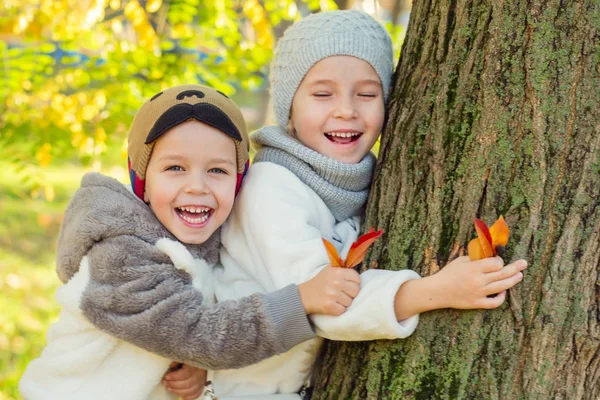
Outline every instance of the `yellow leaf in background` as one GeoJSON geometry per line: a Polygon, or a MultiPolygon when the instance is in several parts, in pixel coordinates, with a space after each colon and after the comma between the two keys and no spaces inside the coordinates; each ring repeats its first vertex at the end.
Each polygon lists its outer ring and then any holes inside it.
{"type": "Polygon", "coordinates": [[[83,120],[89,121],[95,117],[97,113],[97,108],[90,104],[86,104],[88,105],[83,106],[81,114],[83,120]]]}
{"type": "Polygon", "coordinates": [[[82,142],[85,141],[86,138],[83,132],[73,132],[72,134],[71,143],[73,147],[79,147],[82,142]]]}
{"type": "Polygon", "coordinates": [[[50,164],[52,157],[50,153],[51,149],[51,145],[49,143],[45,143],[38,151],[36,154],[36,158],[41,166],[44,167],[50,164]]]}
{"type": "Polygon", "coordinates": [[[115,19],[115,20],[112,21],[111,26],[112,29],[114,33],[118,34],[122,32],[123,28],[121,21],[115,19]]]}
{"type": "Polygon", "coordinates": [[[67,108],[72,108],[75,104],[74,99],[70,96],[65,96],[62,101],[66,109],[67,108]]]}
{"type": "Polygon", "coordinates": [[[53,185],[49,184],[45,184],[43,187],[44,193],[44,195],[47,201],[51,202],[54,200],[55,196],[54,188],[53,185]]]}
{"type": "Polygon", "coordinates": [[[133,0],[128,2],[124,9],[124,13],[125,15],[128,19],[132,19],[134,17],[134,13],[137,7],[141,7],[137,1],[133,0]]]}
{"type": "Polygon", "coordinates": [[[101,109],[105,107],[106,105],[106,96],[104,92],[105,91],[99,91],[95,93],[94,98],[94,102],[99,109],[101,109]]]}
{"type": "Polygon", "coordinates": [[[273,46],[274,40],[272,28],[268,20],[266,12],[262,5],[256,0],[251,0],[244,3],[243,10],[244,14],[248,17],[256,34],[256,42],[262,46],[267,47],[273,46]]]}
{"type": "Polygon", "coordinates": [[[291,2],[288,7],[287,14],[288,12],[288,17],[292,19],[296,17],[298,12],[298,9],[295,2],[291,2]]]}
{"type": "Polygon", "coordinates": [[[146,5],[146,10],[151,13],[153,13],[159,10],[162,5],[162,0],[149,0],[146,5]]]}
{"type": "Polygon", "coordinates": [[[173,28],[173,38],[185,38],[193,36],[194,33],[191,27],[185,24],[181,23],[176,25],[173,28]]]}
{"type": "Polygon", "coordinates": [[[83,130],[81,123],[77,122],[76,122],[71,125],[71,130],[74,132],[82,132],[83,130]]]}
{"type": "Polygon", "coordinates": [[[121,4],[120,0],[111,0],[109,4],[109,5],[112,10],[116,10],[120,9],[121,5],[120,2],[121,4]]]}
{"type": "Polygon", "coordinates": [[[95,140],[98,142],[104,143],[106,141],[107,137],[107,135],[103,127],[100,126],[96,128],[95,135],[95,140]]]}
{"type": "Polygon", "coordinates": [[[162,71],[159,69],[152,69],[150,73],[150,78],[156,80],[157,80],[161,79],[164,75],[163,71],[162,71]]]}
{"type": "Polygon", "coordinates": [[[128,150],[127,152],[128,147],[128,143],[127,139],[124,139],[121,148],[121,153],[120,151],[121,157],[124,161],[125,160],[128,158],[128,150]]]}

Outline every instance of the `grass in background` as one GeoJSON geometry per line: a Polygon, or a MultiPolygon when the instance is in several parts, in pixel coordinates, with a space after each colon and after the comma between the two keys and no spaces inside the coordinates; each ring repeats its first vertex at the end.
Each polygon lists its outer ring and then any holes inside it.
{"type": "MultiPolygon", "coordinates": [[[[79,186],[82,176],[91,169],[78,166],[66,165],[44,169],[39,177],[47,189],[39,188],[32,194],[23,181],[23,175],[16,173],[10,165],[0,161],[0,294],[0,400],[21,399],[18,389],[18,382],[27,364],[41,353],[46,341],[45,334],[48,327],[56,318],[60,310],[54,298],[54,293],[60,282],[55,272],[54,260],[56,243],[64,210],[73,193],[79,186]]],[[[126,172],[122,167],[104,171],[120,180],[126,179],[126,172]]]]}

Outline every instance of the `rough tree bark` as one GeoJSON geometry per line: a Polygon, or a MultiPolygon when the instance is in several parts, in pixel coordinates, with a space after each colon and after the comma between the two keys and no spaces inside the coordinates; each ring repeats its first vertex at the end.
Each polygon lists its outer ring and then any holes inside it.
{"type": "Polygon", "coordinates": [[[466,399],[600,399],[600,3],[596,0],[462,1],[416,0],[394,83],[388,124],[382,138],[382,148],[364,225],[385,229],[387,233],[373,251],[367,264],[389,269],[413,268],[423,275],[433,274],[456,255],[474,234],[472,220],[476,215],[491,224],[502,213],[512,230],[505,259],[526,258],[530,264],[523,280],[500,309],[489,311],[442,310],[423,314],[416,332],[406,340],[365,343],[329,343],[317,374],[316,399],[466,399]]]}

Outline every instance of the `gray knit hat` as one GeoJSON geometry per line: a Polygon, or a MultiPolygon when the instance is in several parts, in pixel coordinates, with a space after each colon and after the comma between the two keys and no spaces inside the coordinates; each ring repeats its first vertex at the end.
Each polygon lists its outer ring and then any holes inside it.
{"type": "Polygon", "coordinates": [[[270,77],[271,92],[277,121],[280,126],[287,127],[293,98],[301,82],[311,67],[319,61],[331,56],[340,55],[354,56],[367,62],[375,69],[382,83],[384,99],[387,103],[393,67],[393,52],[391,39],[384,27],[368,14],[354,10],[337,10],[312,14],[289,28],[278,43],[271,66],[270,77]]]}

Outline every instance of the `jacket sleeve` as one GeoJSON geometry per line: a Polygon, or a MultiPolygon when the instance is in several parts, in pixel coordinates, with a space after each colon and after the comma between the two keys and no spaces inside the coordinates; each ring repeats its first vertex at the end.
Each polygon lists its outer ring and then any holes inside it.
{"type": "Polygon", "coordinates": [[[174,360],[211,369],[226,369],[243,367],[288,350],[315,335],[306,316],[295,285],[285,285],[280,290],[264,295],[257,294],[235,301],[229,301],[210,306],[206,304],[202,294],[192,284],[189,275],[174,268],[156,249],[153,245],[131,235],[120,235],[100,241],[91,248],[82,264],[89,264],[89,281],[82,295],[80,306],[85,317],[103,331],[146,350],[174,360]]]}
{"type": "MultiPolygon", "coordinates": [[[[288,171],[280,167],[263,165],[268,163],[254,164],[256,174],[258,168],[268,168],[268,179],[255,176],[248,180],[236,203],[236,217],[231,219],[227,231],[223,233],[222,240],[231,261],[241,265],[248,264],[243,258],[254,256],[253,268],[260,269],[253,273],[258,276],[268,276],[271,282],[267,286],[270,290],[281,288],[291,283],[299,284],[311,278],[329,263],[319,226],[329,223],[333,226],[335,222],[330,212],[325,212],[306,186],[288,171]],[[239,246],[246,241],[251,250],[247,255],[239,246]],[[240,235],[245,235],[245,241],[234,241],[240,235]],[[263,212],[252,212],[252,210],[266,210],[263,212]]],[[[418,324],[418,315],[399,322],[395,319],[394,306],[395,295],[402,284],[408,280],[420,278],[416,272],[409,270],[396,271],[370,270],[361,274],[361,291],[344,314],[337,317],[320,315],[311,317],[316,326],[318,335],[331,339],[350,341],[401,338],[410,336],[418,324]]],[[[227,256],[222,262],[227,262],[227,256]]]]}

